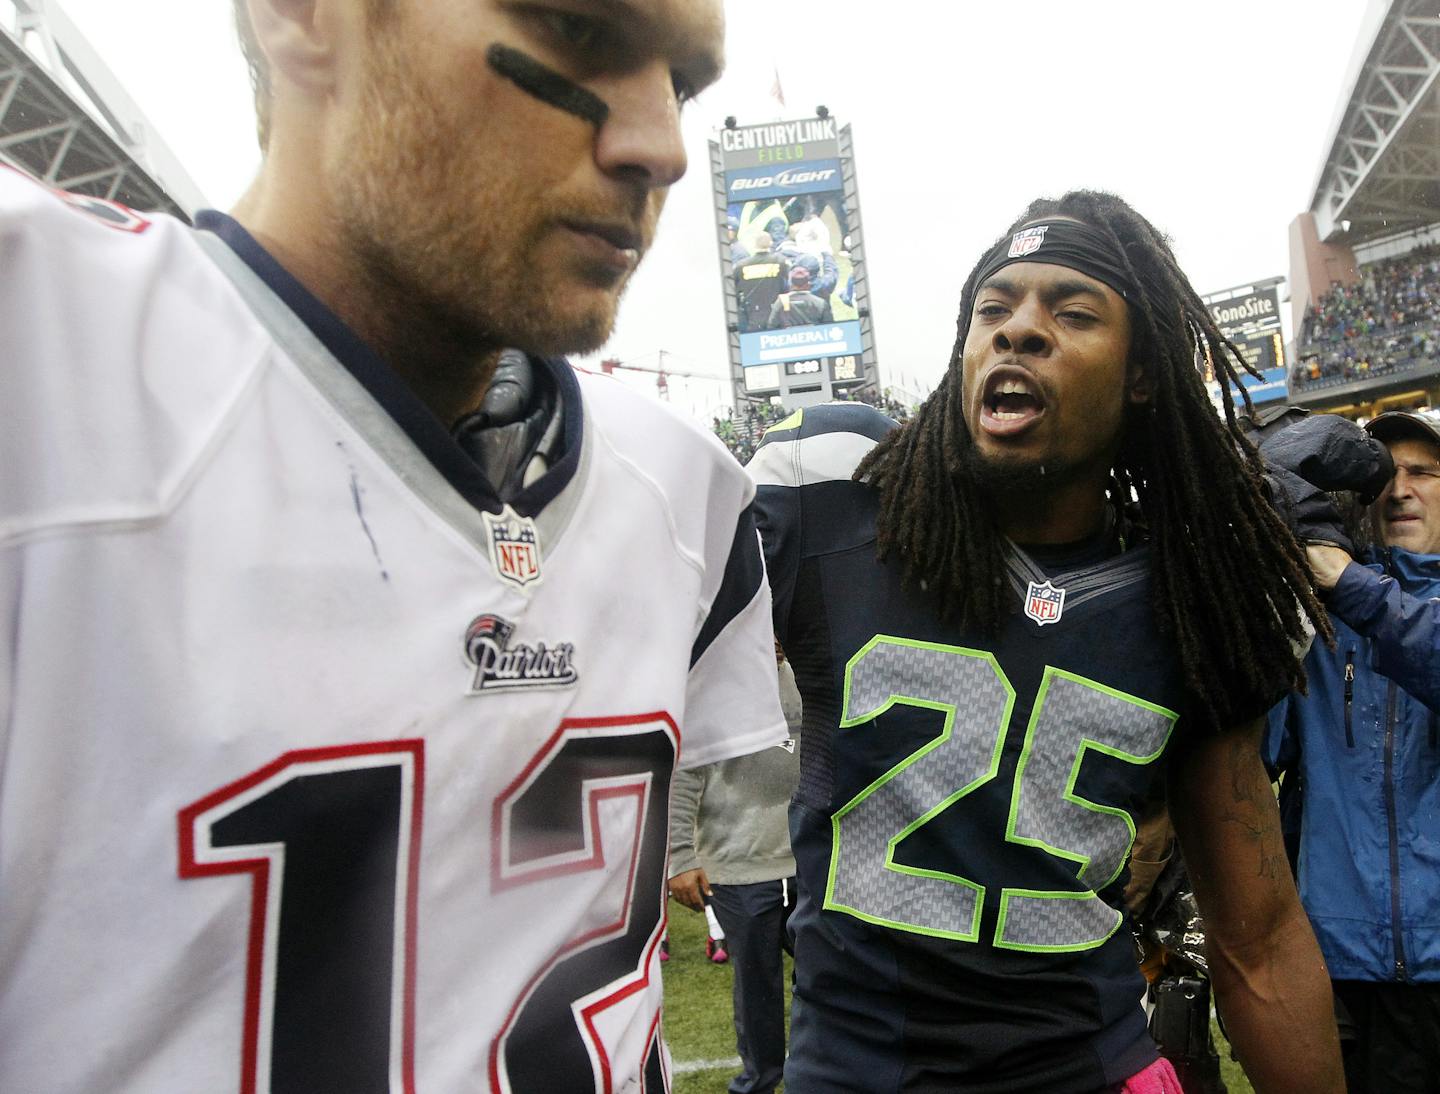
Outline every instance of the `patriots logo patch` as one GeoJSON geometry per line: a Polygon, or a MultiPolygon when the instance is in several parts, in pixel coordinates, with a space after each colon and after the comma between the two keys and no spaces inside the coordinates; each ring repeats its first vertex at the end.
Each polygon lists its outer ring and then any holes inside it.
{"type": "Polygon", "coordinates": [[[485,613],[474,619],[467,628],[464,646],[466,659],[476,669],[471,688],[471,694],[510,689],[564,687],[577,682],[573,643],[533,644],[513,641],[516,624],[494,613],[485,613]]]}
{"type": "Polygon", "coordinates": [[[1041,626],[1058,622],[1062,616],[1066,590],[1062,588],[1055,588],[1048,579],[1043,583],[1030,582],[1028,588],[1024,609],[1025,615],[1041,626]]]}
{"type": "Polygon", "coordinates": [[[1034,253],[1040,248],[1044,241],[1049,225],[1043,225],[1035,227],[1028,228],[1014,234],[1008,252],[1008,257],[1015,258],[1025,257],[1034,253]]]}

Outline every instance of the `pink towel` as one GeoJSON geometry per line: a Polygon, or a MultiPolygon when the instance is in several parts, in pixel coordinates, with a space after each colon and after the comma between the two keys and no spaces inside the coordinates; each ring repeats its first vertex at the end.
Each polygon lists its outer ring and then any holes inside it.
{"type": "Polygon", "coordinates": [[[1176,1072],[1168,1060],[1161,1058],[1114,1088],[1117,1094],[1184,1094],[1176,1072]]]}

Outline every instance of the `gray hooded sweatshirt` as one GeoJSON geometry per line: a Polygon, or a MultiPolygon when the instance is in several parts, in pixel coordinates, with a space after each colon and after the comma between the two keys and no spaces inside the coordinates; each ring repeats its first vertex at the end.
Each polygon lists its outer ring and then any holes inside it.
{"type": "Polygon", "coordinates": [[[782,745],[675,774],[672,789],[670,831],[671,862],[670,877],[703,866],[710,884],[750,884],[793,877],[796,869],[789,842],[788,806],[798,779],[801,702],[789,661],[779,667],[781,705],[790,731],[790,739],[782,745]]]}

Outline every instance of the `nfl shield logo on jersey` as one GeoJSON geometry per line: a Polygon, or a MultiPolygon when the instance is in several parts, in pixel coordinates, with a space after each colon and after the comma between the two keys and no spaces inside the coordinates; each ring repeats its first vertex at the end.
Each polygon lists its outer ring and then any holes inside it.
{"type": "Polygon", "coordinates": [[[520,588],[542,579],[541,546],[533,519],[520,516],[506,504],[499,514],[481,513],[489,534],[487,538],[492,562],[497,575],[503,580],[520,588]]]}
{"type": "Polygon", "coordinates": [[[1008,257],[1015,258],[1027,256],[1037,251],[1043,243],[1048,226],[1044,225],[1038,227],[1028,228],[1014,234],[1008,252],[1008,257]]]}
{"type": "Polygon", "coordinates": [[[1029,583],[1025,606],[1025,614],[1041,626],[1057,622],[1061,619],[1066,589],[1054,587],[1048,579],[1043,584],[1034,582],[1029,583]]]}

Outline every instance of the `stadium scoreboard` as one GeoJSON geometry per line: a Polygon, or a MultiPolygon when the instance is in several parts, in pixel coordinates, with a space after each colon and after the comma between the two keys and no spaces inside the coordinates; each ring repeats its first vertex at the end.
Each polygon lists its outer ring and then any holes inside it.
{"type": "Polygon", "coordinates": [[[735,403],[779,398],[786,406],[802,406],[843,397],[856,389],[876,388],[875,351],[851,133],[822,108],[810,118],[741,127],[730,118],[710,144],[717,238],[735,403]]]}
{"type": "MultiPolygon", "coordinates": [[[[1204,296],[1202,300],[1220,332],[1238,348],[1245,363],[1262,378],[1242,374],[1241,381],[1255,404],[1284,400],[1288,393],[1286,361],[1279,295],[1280,278],[1272,278],[1204,296]]],[[[1219,386],[1213,375],[1206,375],[1213,402],[1219,403],[1219,386]]]]}

